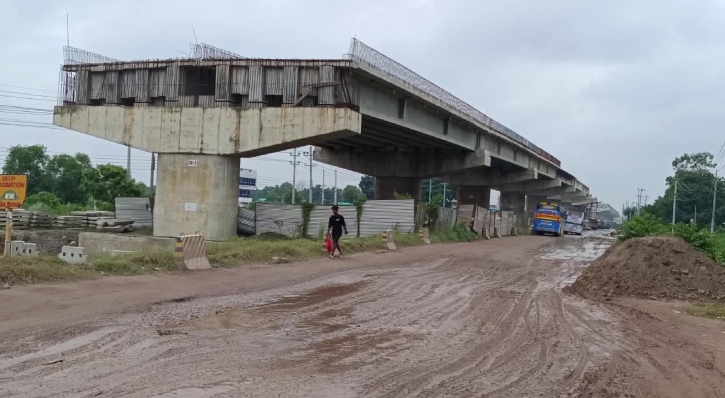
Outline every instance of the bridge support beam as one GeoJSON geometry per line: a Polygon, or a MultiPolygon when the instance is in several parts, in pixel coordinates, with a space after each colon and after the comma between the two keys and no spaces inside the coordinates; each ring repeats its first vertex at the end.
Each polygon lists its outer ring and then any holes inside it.
{"type": "Polygon", "coordinates": [[[407,195],[414,199],[416,203],[421,201],[421,180],[418,178],[380,177],[376,176],[375,181],[375,200],[394,200],[396,195],[407,195]]]}
{"type": "Polygon", "coordinates": [[[155,236],[177,236],[181,234],[203,234],[207,240],[224,241],[236,236],[238,204],[238,192],[240,157],[229,156],[192,154],[177,154],[159,153],[158,158],[158,177],[153,216],[153,232],[155,236]]]}
{"type": "Polygon", "coordinates": [[[420,152],[368,151],[368,152],[333,150],[315,148],[314,160],[363,174],[386,177],[426,178],[440,176],[450,173],[479,168],[488,168],[491,164],[491,157],[487,150],[478,150],[466,153],[456,152],[448,153],[420,152]]]}

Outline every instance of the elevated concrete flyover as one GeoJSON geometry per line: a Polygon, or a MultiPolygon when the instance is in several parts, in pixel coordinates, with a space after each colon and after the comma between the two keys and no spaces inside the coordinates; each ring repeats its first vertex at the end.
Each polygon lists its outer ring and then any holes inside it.
{"type": "Polygon", "coordinates": [[[520,135],[427,80],[355,39],[345,59],[311,60],[249,59],[207,45],[191,58],[124,62],[67,47],[61,78],[61,103],[54,110],[54,124],[102,139],[159,154],[158,182],[154,218],[154,235],[165,236],[199,232],[213,240],[226,240],[236,232],[237,182],[240,159],[313,144],[315,160],[376,177],[376,199],[391,199],[396,192],[420,199],[420,179],[434,177],[457,184],[461,190],[459,203],[465,204],[467,199],[487,207],[491,188],[498,188],[513,198],[551,188],[577,186],[578,182],[561,168],[560,161],[520,135]]]}

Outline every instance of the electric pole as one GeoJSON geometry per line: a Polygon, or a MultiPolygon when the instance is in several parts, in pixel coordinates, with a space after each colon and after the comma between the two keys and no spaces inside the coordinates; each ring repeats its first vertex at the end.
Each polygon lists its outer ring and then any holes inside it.
{"type": "Polygon", "coordinates": [[[325,191],[325,170],[323,167],[322,174],[322,181],[321,200],[321,205],[324,205],[325,203],[324,199],[325,191]]]}
{"type": "Polygon", "coordinates": [[[155,155],[152,151],[151,161],[150,180],[150,185],[149,187],[152,191],[154,186],[155,168],[155,155]]]}
{"type": "Polygon", "coordinates": [[[446,182],[444,182],[443,185],[443,206],[445,209],[446,205],[446,182]]]}
{"type": "Polygon", "coordinates": [[[715,213],[716,209],[717,187],[717,168],[715,171],[715,180],[714,184],[713,201],[712,212],[710,230],[711,234],[714,233],[715,213]]]}
{"type": "Polygon", "coordinates": [[[293,171],[292,186],[293,184],[291,203],[295,205],[296,187],[296,168],[299,162],[297,160],[298,155],[297,152],[297,148],[293,148],[293,153],[290,155],[293,157],[293,161],[291,163],[293,166],[293,171]]]}
{"type": "Polygon", "coordinates": [[[432,193],[432,179],[429,179],[429,189],[428,202],[430,205],[432,193]]]}
{"type": "Polygon", "coordinates": [[[672,212],[673,212],[672,217],[672,232],[674,235],[674,228],[676,217],[676,207],[677,195],[678,181],[675,177],[674,194],[674,196],[672,212]]]}
{"type": "Polygon", "coordinates": [[[309,203],[312,204],[313,196],[312,192],[313,188],[313,181],[312,177],[313,171],[313,151],[312,146],[309,146],[309,152],[303,152],[303,156],[304,155],[309,157],[309,172],[310,176],[309,185],[309,203]]]}
{"type": "Polygon", "coordinates": [[[334,195],[333,202],[334,200],[334,205],[337,205],[338,201],[337,200],[337,171],[335,168],[334,175],[334,195]]]}
{"type": "Polygon", "coordinates": [[[127,165],[126,170],[127,168],[127,173],[128,179],[131,179],[131,147],[129,146],[127,146],[127,165]]]}

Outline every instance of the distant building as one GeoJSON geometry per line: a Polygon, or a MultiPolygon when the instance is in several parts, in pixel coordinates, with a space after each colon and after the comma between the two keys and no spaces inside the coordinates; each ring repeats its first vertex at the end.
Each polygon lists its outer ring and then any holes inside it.
{"type": "Polygon", "coordinates": [[[256,189],[257,173],[255,170],[245,169],[240,169],[239,186],[239,194],[238,203],[251,203],[256,189]]]}

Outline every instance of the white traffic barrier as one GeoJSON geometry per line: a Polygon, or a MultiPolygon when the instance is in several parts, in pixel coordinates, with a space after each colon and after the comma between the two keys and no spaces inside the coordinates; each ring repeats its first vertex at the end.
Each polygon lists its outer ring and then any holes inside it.
{"type": "Polygon", "coordinates": [[[134,251],[120,250],[112,250],[111,255],[112,256],[127,255],[135,253],[134,251]]]}
{"type": "Polygon", "coordinates": [[[63,246],[61,252],[58,256],[61,259],[69,263],[84,264],[86,259],[85,252],[85,247],[63,246]]]}
{"type": "Polygon", "coordinates": [[[26,242],[18,240],[13,240],[12,242],[11,240],[10,251],[10,256],[21,256],[22,254],[23,246],[26,242]]]}
{"type": "Polygon", "coordinates": [[[23,256],[38,257],[37,244],[33,243],[23,243],[22,247],[22,251],[21,255],[23,256]]]}

